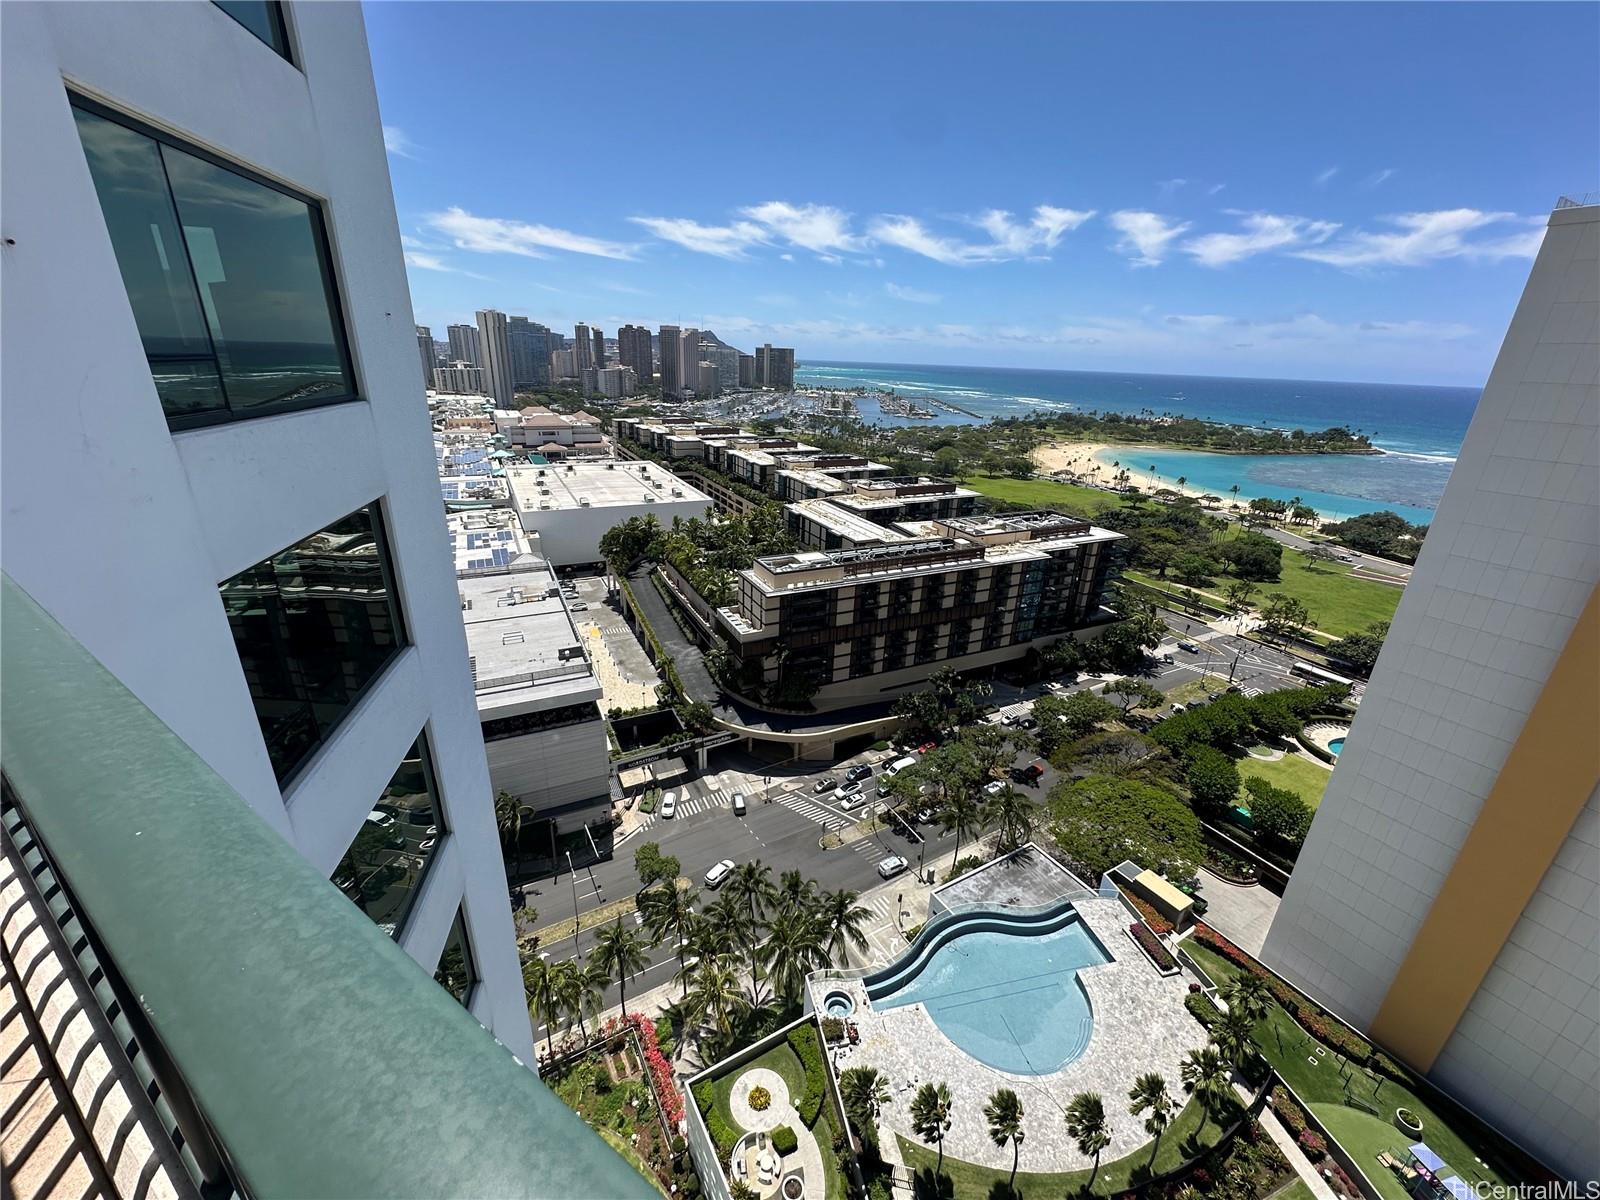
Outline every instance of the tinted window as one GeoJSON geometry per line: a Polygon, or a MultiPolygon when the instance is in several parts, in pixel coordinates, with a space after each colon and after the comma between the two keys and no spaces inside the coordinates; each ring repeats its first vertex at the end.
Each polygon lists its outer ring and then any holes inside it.
{"type": "Polygon", "coordinates": [[[333,881],[359,908],[392,937],[400,931],[444,832],[436,801],[423,738],[419,737],[370,811],[333,874],[333,881]]]}
{"type": "Polygon", "coordinates": [[[352,398],[355,390],[328,264],[320,211],[306,200],[216,163],[168,140],[110,118],[95,106],[75,98],[79,131],[144,346],[169,424],[179,428],[352,398]]]}
{"type": "Polygon", "coordinates": [[[464,1005],[468,1004],[472,990],[478,981],[478,977],[465,927],[464,913],[459,908],[435,973],[435,980],[464,1005]]]}
{"type": "Polygon", "coordinates": [[[220,584],[220,592],[273,766],[281,785],[322,744],[370,683],[404,644],[380,518],[375,504],[362,509],[220,584]]]}
{"type": "Polygon", "coordinates": [[[290,58],[280,4],[269,0],[214,0],[217,6],[286,59],[290,58]]]}

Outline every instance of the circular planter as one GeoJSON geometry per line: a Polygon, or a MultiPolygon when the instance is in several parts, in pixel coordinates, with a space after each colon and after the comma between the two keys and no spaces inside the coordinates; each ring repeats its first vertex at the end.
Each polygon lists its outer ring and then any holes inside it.
{"type": "Polygon", "coordinates": [[[1395,1119],[1397,1126],[1404,1132],[1420,1139],[1423,1129],[1422,1121],[1406,1108],[1402,1107],[1396,1110],[1395,1119]]]}
{"type": "Polygon", "coordinates": [[[747,1099],[751,1109],[758,1112],[766,1110],[770,1106],[771,1100],[770,1092],[764,1087],[758,1086],[751,1089],[747,1099]]]}
{"type": "Polygon", "coordinates": [[[803,1179],[797,1175],[792,1175],[784,1180],[782,1187],[782,1194],[785,1200],[802,1200],[804,1193],[803,1179]]]}

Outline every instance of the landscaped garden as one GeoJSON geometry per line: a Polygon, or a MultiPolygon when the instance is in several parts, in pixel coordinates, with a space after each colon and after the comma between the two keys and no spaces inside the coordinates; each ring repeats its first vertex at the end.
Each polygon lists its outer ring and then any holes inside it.
{"type": "Polygon", "coordinates": [[[1237,766],[1241,776],[1260,778],[1275,786],[1293,792],[1313,811],[1317,808],[1331,776],[1330,770],[1297,754],[1285,753],[1281,758],[1271,761],[1248,755],[1238,761],[1237,766]]]}
{"type": "MultiPolygon", "coordinates": [[[[1387,1058],[1288,985],[1268,974],[1249,956],[1202,925],[1181,945],[1219,987],[1249,971],[1265,974],[1276,1000],[1255,1030],[1253,1039],[1264,1057],[1382,1193],[1393,1200],[1410,1200],[1398,1178],[1378,1163],[1378,1155],[1385,1151],[1403,1160],[1411,1143],[1422,1139],[1470,1186],[1479,1181],[1502,1185],[1534,1179],[1538,1169],[1469,1114],[1425,1087],[1400,1065],[1387,1058]],[[1401,1107],[1421,1120],[1421,1137],[1403,1132],[1394,1118],[1401,1107]],[[1298,1010],[1299,1021],[1284,1006],[1285,999],[1298,1010]]],[[[1294,1134],[1295,1116],[1276,1100],[1274,1106],[1294,1134]]]]}

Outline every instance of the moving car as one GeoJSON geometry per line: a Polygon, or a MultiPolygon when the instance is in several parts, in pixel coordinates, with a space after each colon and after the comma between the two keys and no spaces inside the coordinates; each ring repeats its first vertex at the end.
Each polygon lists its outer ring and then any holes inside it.
{"type": "Polygon", "coordinates": [[[1181,641],[1177,644],[1179,649],[1192,654],[1200,653],[1200,648],[1194,643],[1190,641],[1181,641]]]}
{"type": "Polygon", "coordinates": [[[572,612],[579,612],[586,611],[589,607],[587,603],[580,600],[569,604],[567,609],[572,612]]]}
{"type": "Polygon", "coordinates": [[[732,810],[735,815],[742,816],[747,813],[747,804],[745,796],[740,793],[735,793],[732,798],[732,810]]]}
{"type": "Polygon", "coordinates": [[[872,766],[865,764],[859,764],[850,768],[846,774],[846,779],[850,781],[863,781],[873,775],[872,766]]]}
{"type": "Polygon", "coordinates": [[[884,859],[878,863],[876,869],[878,874],[885,879],[890,879],[907,870],[909,864],[905,858],[895,855],[884,859]]]}
{"type": "Polygon", "coordinates": [[[823,776],[814,786],[814,794],[822,794],[835,788],[836,782],[832,776],[823,776]]]}
{"type": "Polygon", "coordinates": [[[901,772],[917,764],[917,760],[909,754],[897,759],[884,769],[883,775],[888,778],[892,778],[901,772]]]}
{"type": "Polygon", "coordinates": [[[836,788],[834,795],[835,800],[843,801],[853,796],[859,796],[862,792],[862,783],[858,780],[847,780],[836,788]]]}
{"type": "Polygon", "coordinates": [[[724,859],[715,864],[705,873],[704,880],[707,887],[717,889],[724,883],[735,867],[734,861],[730,859],[724,859]]]}
{"type": "Polygon", "coordinates": [[[663,797],[659,809],[659,814],[662,819],[671,819],[675,817],[676,805],[676,797],[674,792],[666,792],[663,797]]]}

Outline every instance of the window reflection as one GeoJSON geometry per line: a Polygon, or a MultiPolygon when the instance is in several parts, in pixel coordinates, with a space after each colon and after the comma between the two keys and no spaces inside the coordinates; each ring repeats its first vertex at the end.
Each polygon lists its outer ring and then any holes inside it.
{"type": "Polygon", "coordinates": [[[466,931],[464,913],[459,907],[433,978],[464,1006],[468,1005],[472,991],[479,980],[466,931]]]}
{"type": "Polygon", "coordinates": [[[273,0],[213,0],[217,7],[221,9],[285,59],[289,58],[286,33],[284,27],[281,5],[273,0]]]}
{"type": "Polygon", "coordinates": [[[355,391],[330,273],[319,212],[313,204],[113,118],[93,103],[74,97],[78,129],[137,324],[169,425],[182,427],[349,398],[355,391]]]}
{"type": "Polygon", "coordinates": [[[389,557],[377,506],[371,504],[220,584],[220,592],[275,773],[281,785],[322,744],[366,688],[405,643],[390,583],[389,557]]]}
{"type": "Polygon", "coordinates": [[[423,738],[419,737],[370,811],[334,873],[332,882],[387,933],[394,937],[402,927],[444,832],[437,808],[423,738]]]}

